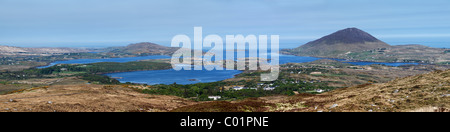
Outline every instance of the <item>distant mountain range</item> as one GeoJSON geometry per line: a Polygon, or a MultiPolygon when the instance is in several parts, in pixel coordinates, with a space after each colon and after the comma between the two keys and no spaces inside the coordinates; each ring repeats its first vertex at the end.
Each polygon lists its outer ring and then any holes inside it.
{"type": "Polygon", "coordinates": [[[406,62],[429,63],[446,63],[450,62],[450,56],[448,51],[444,49],[435,48],[419,45],[408,45],[392,46],[376,38],[368,33],[357,28],[348,28],[336,32],[305,44],[293,49],[283,49],[281,53],[302,56],[308,56],[329,58],[350,59],[348,60],[366,61],[389,62],[406,62]]]}
{"type": "Polygon", "coordinates": [[[72,48],[30,48],[10,46],[1,46],[0,44],[0,55],[33,55],[54,54],[72,53],[93,52],[103,52],[113,54],[122,54],[142,56],[145,55],[170,55],[172,54],[180,48],[176,47],[168,47],[152,43],[147,42],[143,42],[141,43],[131,44],[127,46],[119,47],[112,47],[101,49],[94,49],[72,48]]]}
{"type": "Polygon", "coordinates": [[[71,53],[76,53],[85,52],[89,52],[90,50],[78,48],[45,48],[47,47],[41,48],[28,48],[9,46],[1,46],[0,44],[0,55],[7,55],[26,54],[52,54],[71,53]]]}

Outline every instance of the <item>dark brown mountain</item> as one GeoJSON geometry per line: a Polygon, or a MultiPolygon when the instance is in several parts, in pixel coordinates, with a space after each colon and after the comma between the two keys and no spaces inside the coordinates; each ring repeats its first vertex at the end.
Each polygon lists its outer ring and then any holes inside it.
{"type": "Polygon", "coordinates": [[[321,38],[317,40],[313,41],[294,49],[286,50],[283,52],[291,54],[307,56],[326,57],[334,57],[338,56],[343,55],[350,52],[355,52],[367,50],[371,50],[381,48],[388,48],[391,46],[387,44],[374,37],[368,33],[356,28],[347,28],[321,38]]]}
{"type": "Polygon", "coordinates": [[[168,47],[152,43],[147,42],[143,42],[141,43],[131,44],[125,47],[117,47],[109,48],[108,50],[113,53],[123,53],[127,54],[146,55],[170,55],[172,54],[180,48],[176,47],[168,47]]]}

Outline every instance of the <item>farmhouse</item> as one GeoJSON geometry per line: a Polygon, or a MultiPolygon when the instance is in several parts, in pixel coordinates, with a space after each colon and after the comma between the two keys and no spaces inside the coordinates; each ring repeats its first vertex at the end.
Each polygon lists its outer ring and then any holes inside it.
{"type": "Polygon", "coordinates": [[[221,96],[208,96],[209,99],[216,100],[221,99],[221,96]]]}
{"type": "Polygon", "coordinates": [[[321,72],[312,72],[309,74],[314,75],[319,75],[323,73],[321,72]]]}

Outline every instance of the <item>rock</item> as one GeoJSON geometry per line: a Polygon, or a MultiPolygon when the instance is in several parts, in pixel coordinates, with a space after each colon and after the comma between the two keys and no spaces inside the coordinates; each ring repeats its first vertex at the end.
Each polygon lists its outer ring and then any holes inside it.
{"type": "Polygon", "coordinates": [[[333,104],[330,108],[330,109],[334,108],[338,106],[338,104],[333,104]]]}
{"type": "Polygon", "coordinates": [[[51,101],[46,102],[49,104],[50,104],[54,103],[51,101]]]}
{"type": "Polygon", "coordinates": [[[396,100],[391,100],[388,102],[394,103],[395,101],[396,100]]]}
{"type": "Polygon", "coordinates": [[[392,93],[398,93],[399,91],[400,90],[396,90],[392,93]]]}

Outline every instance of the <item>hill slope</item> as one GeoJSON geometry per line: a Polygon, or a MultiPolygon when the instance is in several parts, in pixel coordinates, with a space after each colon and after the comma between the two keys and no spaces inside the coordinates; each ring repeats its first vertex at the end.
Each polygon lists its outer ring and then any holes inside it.
{"type": "Polygon", "coordinates": [[[85,81],[73,78],[65,78],[48,87],[41,87],[5,95],[0,95],[0,112],[138,112],[152,112],[167,111],[182,106],[195,104],[196,102],[173,96],[155,95],[144,94],[130,88],[118,85],[97,85],[89,84],[85,81]]]}
{"type": "Polygon", "coordinates": [[[338,90],[323,94],[330,96],[327,100],[337,100],[323,105],[323,109],[335,111],[413,111],[419,109],[431,107],[437,107],[449,109],[450,107],[450,94],[448,93],[450,89],[450,70],[444,71],[437,71],[426,74],[398,79],[387,83],[352,87],[344,89],[338,90]],[[338,104],[335,108],[330,108],[333,104],[338,104]]]}
{"type": "Polygon", "coordinates": [[[125,47],[113,47],[106,50],[109,50],[109,52],[114,53],[135,54],[138,55],[170,55],[172,54],[180,48],[176,47],[168,47],[152,43],[146,42],[144,42],[142,43],[131,44],[125,47]]]}
{"type": "Polygon", "coordinates": [[[381,48],[388,48],[391,46],[374,37],[366,32],[356,28],[347,28],[321,38],[317,40],[313,41],[294,49],[289,50],[285,51],[291,54],[306,56],[329,57],[336,57],[337,55],[341,55],[352,51],[356,51],[371,50],[381,48]]]}
{"type": "Polygon", "coordinates": [[[233,102],[225,101],[204,103],[178,108],[172,111],[196,112],[205,111],[225,112],[228,111],[242,111],[265,112],[269,111],[282,112],[370,112],[389,112],[422,111],[440,111],[449,112],[450,108],[450,70],[444,71],[437,71],[426,74],[397,79],[387,83],[375,84],[369,84],[340,89],[333,91],[317,95],[309,94],[301,94],[293,96],[284,96],[264,97],[233,102]]]}

